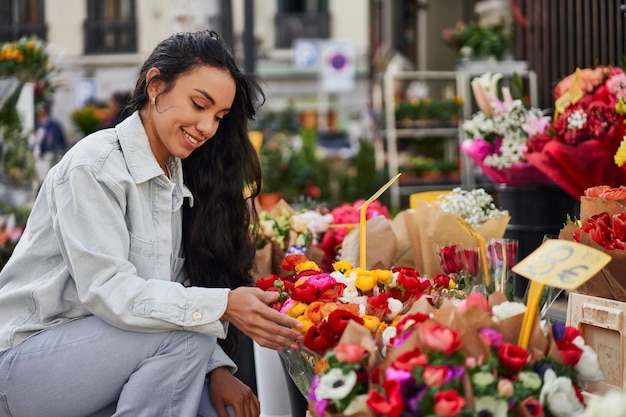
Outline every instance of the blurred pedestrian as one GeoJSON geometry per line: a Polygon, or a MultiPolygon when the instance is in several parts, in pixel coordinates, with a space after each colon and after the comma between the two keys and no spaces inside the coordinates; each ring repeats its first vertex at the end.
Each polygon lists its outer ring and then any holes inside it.
{"type": "Polygon", "coordinates": [[[130,92],[126,91],[119,91],[114,93],[108,101],[107,106],[110,113],[109,117],[104,121],[103,126],[105,128],[114,127],[128,116],[126,109],[130,100],[131,96],[130,92]]]}

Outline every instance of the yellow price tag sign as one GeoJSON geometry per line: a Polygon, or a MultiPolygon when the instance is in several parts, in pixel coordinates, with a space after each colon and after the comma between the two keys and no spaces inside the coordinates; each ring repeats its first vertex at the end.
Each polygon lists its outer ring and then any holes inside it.
{"type": "Polygon", "coordinates": [[[574,80],[570,88],[558,98],[555,102],[555,107],[554,120],[557,120],[559,114],[564,112],[569,105],[574,104],[580,100],[584,95],[580,86],[582,74],[580,68],[577,68],[574,76],[574,80]]]}
{"type": "Polygon", "coordinates": [[[570,241],[555,239],[550,239],[513,267],[512,271],[529,279],[543,284],[547,286],[569,290],[574,290],[591,278],[610,262],[612,256],[588,246],[570,241]]]}
{"type": "Polygon", "coordinates": [[[532,329],[543,290],[547,286],[569,290],[574,290],[591,278],[610,262],[611,256],[605,253],[585,245],[570,241],[555,239],[551,239],[546,241],[537,249],[513,267],[512,271],[531,280],[526,308],[518,340],[518,345],[526,349],[529,343],[532,329]]]}

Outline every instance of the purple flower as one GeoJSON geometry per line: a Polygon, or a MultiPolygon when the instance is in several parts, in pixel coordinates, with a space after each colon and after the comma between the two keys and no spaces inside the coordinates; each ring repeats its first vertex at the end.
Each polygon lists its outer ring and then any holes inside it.
{"type": "Polygon", "coordinates": [[[552,331],[555,342],[556,341],[562,340],[564,336],[566,327],[564,323],[559,321],[556,321],[552,323],[552,331]]]}

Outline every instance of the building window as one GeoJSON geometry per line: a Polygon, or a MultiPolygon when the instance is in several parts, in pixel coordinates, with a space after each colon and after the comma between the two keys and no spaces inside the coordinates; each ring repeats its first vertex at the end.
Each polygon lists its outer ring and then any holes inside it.
{"type": "Polygon", "coordinates": [[[44,0],[0,0],[0,41],[14,41],[26,36],[35,36],[41,39],[46,39],[46,27],[44,19],[44,0]]]}
{"type": "Polygon", "coordinates": [[[84,31],[85,39],[85,54],[130,53],[137,52],[136,20],[135,15],[135,0],[87,0],[87,18],[84,31]]]}
{"type": "Polygon", "coordinates": [[[295,39],[302,38],[315,38],[324,39],[329,38],[330,16],[328,12],[328,0],[278,0],[277,14],[275,20],[276,34],[275,47],[279,49],[288,49],[292,47],[292,43],[295,39]]]}

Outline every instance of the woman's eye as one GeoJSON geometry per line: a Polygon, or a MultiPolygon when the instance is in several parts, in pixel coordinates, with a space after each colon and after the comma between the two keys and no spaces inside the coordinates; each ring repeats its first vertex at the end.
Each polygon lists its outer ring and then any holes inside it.
{"type": "Polygon", "coordinates": [[[199,110],[204,110],[204,107],[198,104],[193,100],[192,101],[192,102],[195,108],[199,110]]]}

